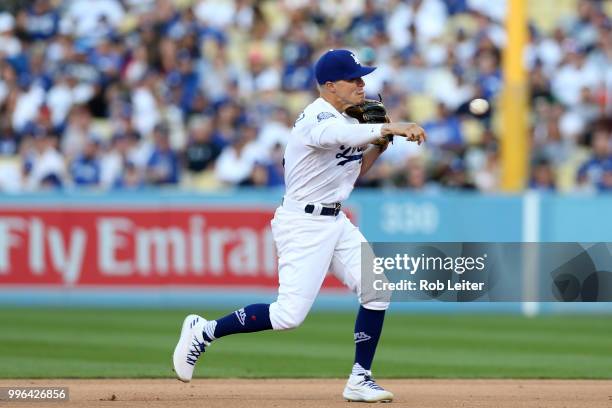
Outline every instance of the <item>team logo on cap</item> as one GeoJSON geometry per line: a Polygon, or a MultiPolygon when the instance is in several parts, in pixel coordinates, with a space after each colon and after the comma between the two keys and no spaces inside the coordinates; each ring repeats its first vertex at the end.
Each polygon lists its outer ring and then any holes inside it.
{"type": "Polygon", "coordinates": [[[351,58],[352,57],[356,64],[361,65],[361,64],[358,58],[352,53],[350,53],[351,58]]]}

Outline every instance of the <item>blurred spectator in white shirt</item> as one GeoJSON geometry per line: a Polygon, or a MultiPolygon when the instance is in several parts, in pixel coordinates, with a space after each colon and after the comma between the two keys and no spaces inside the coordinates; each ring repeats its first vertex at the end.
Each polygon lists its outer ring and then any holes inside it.
{"type": "Polygon", "coordinates": [[[259,158],[259,150],[254,142],[257,134],[257,129],[250,124],[243,125],[236,133],[232,144],[224,148],[215,165],[215,174],[218,180],[231,185],[236,185],[248,179],[251,175],[256,162],[259,158]]]}
{"type": "Polygon", "coordinates": [[[263,91],[271,91],[280,89],[281,81],[280,71],[265,59],[267,58],[259,51],[252,51],[248,57],[248,67],[240,76],[239,82],[240,90],[242,95],[249,95],[256,94],[263,91]]]}
{"type": "Polygon", "coordinates": [[[233,23],[236,15],[235,0],[199,0],[194,7],[194,13],[198,19],[207,25],[214,27],[223,29],[233,23]]]}
{"type": "Polygon", "coordinates": [[[76,81],[74,77],[70,77],[64,74],[58,74],[57,78],[53,86],[46,95],[46,103],[50,110],[54,126],[61,126],[66,120],[75,100],[74,93],[74,89],[76,85],[76,81]]]}
{"type": "Polygon", "coordinates": [[[600,14],[598,9],[601,7],[601,2],[589,0],[578,0],[576,6],[575,12],[569,15],[564,22],[565,29],[569,37],[576,41],[577,46],[583,48],[588,48],[594,45],[597,40],[598,34],[598,18],[600,14]]]}
{"type": "Polygon", "coordinates": [[[40,128],[34,135],[33,151],[26,153],[25,164],[27,177],[25,186],[28,191],[36,191],[44,184],[54,185],[59,188],[65,186],[67,179],[67,170],[64,158],[57,149],[57,139],[40,128]]]}
{"type": "Polygon", "coordinates": [[[527,46],[525,52],[526,64],[527,68],[531,70],[535,69],[537,63],[540,63],[546,75],[551,75],[562,61],[564,53],[562,49],[563,43],[565,39],[565,34],[560,28],[556,28],[552,36],[544,37],[534,32],[531,35],[531,41],[527,46]]]}
{"type": "Polygon", "coordinates": [[[15,106],[12,117],[12,128],[18,132],[22,132],[27,124],[35,120],[44,101],[45,95],[44,89],[39,86],[32,84],[31,77],[26,73],[20,75],[18,79],[19,87],[17,94],[15,106]]]}
{"type": "Polygon", "coordinates": [[[14,36],[15,18],[7,12],[0,12],[0,57],[13,57],[20,53],[22,49],[21,43],[18,38],[14,36]]]}
{"type": "Polygon", "coordinates": [[[433,39],[439,37],[444,33],[447,17],[447,9],[442,0],[415,0],[411,2],[400,1],[395,4],[389,16],[387,27],[387,34],[394,49],[399,50],[403,49],[417,42],[422,45],[429,43],[433,39]],[[417,37],[413,37],[409,28],[413,24],[415,28],[414,33],[417,37]]]}
{"type": "Polygon", "coordinates": [[[74,35],[78,37],[86,37],[99,35],[100,25],[101,21],[105,21],[112,27],[117,27],[124,17],[125,12],[121,3],[119,0],[71,0],[64,18],[69,19],[74,25],[74,35]]]}
{"type": "Polygon", "coordinates": [[[287,143],[290,136],[293,124],[287,108],[278,107],[274,112],[273,116],[263,124],[256,140],[256,144],[261,152],[261,159],[266,161],[276,145],[284,147],[287,143]]]}
{"type": "Polygon", "coordinates": [[[149,135],[152,131],[155,125],[160,121],[161,117],[158,106],[158,101],[155,94],[154,87],[157,81],[156,76],[152,73],[147,73],[134,89],[132,94],[131,101],[133,109],[132,118],[133,124],[137,131],[142,135],[149,135]]]}
{"type": "Polygon", "coordinates": [[[467,4],[468,8],[484,15],[499,23],[503,23],[507,12],[507,0],[467,0],[467,4]]]}
{"type": "Polygon", "coordinates": [[[69,114],[67,125],[61,139],[60,145],[62,153],[70,160],[82,153],[88,141],[91,134],[91,125],[92,121],[91,114],[85,106],[79,105],[74,107],[73,107],[69,114]]]}
{"type": "Polygon", "coordinates": [[[377,95],[382,92],[385,83],[390,82],[395,78],[397,73],[394,65],[382,60],[377,59],[377,54],[375,50],[370,47],[366,47],[359,53],[362,64],[369,66],[377,66],[376,70],[364,78],[366,97],[371,98],[377,98],[377,95]]]}
{"type": "Polygon", "coordinates": [[[552,76],[551,89],[554,95],[566,106],[573,106],[579,103],[581,96],[581,90],[586,87],[593,89],[600,85],[603,79],[595,68],[587,64],[584,51],[576,49],[570,49],[563,64],[557,72],[552,76]]]}

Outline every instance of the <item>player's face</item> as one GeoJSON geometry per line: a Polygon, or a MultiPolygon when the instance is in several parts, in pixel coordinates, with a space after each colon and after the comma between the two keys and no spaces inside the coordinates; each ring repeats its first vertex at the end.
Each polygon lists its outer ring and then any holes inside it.
{"type": "Polygon", "coordinates": [[[335,83],[337,92],[337,96],[347,105],[353,105],[358,104],[363,102],[365,98],[365,93],[364,88],[365,84],[362,78],[358,77],[353,79],[336,81],[335,83]]]}

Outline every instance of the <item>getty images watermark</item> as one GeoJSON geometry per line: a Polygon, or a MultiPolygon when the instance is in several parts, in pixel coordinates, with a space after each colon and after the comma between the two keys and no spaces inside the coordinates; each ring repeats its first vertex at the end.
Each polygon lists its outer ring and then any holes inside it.
{"type": "Polygon", "coordinates": [[[362,245],[362,298],[367,300],[408,301],[437,300],[451,302],[484,301],[560,301],[564,302],[597,301],[612,301],[612,244],[605,243],[371,243],[362,245]]]}
{"type": "MultiPolygon", "coordinates": [[[[403,254],[397,254],[393,257],[374,257],[372,262],[374,275],[382,275],[389,271],[400,271],[414,276],[418,272],[451,271],[459,275],[471,271],[485,271],[487,254],[476,257],[456,257],[426,256],[422,254],[418,256],[412,256],[404,252],[403,254]]],[[[374,290],[405,290],[412,291],[421,290],[425,291],[460,290],[483,290],[485,282],[475,282],[465,279],[456,282],[451,279],[442,280],[418,279],[418,282],[407,279],[402,279],[397,282],[390,282],[383,278],[374,280],[373,285],[374,290]]]]}

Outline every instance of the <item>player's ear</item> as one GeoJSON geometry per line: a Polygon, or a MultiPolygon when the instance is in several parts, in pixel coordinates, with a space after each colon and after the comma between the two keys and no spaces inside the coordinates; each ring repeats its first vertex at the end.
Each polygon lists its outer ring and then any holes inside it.
{"type": "Polygon", "coordinates": [[[325,83],[324,86],[326,90],[332,93],[336,93],[336,87],[334,82],[329,81],[325,83]]]}

